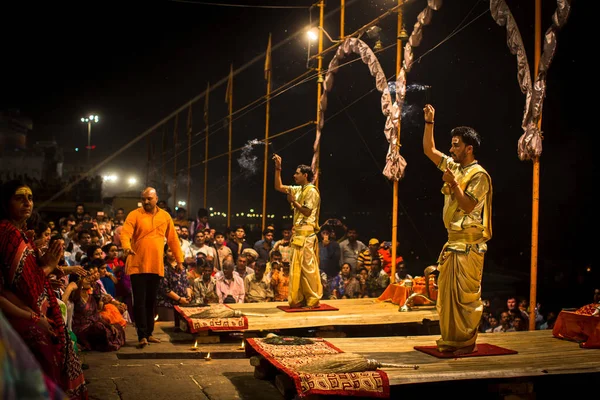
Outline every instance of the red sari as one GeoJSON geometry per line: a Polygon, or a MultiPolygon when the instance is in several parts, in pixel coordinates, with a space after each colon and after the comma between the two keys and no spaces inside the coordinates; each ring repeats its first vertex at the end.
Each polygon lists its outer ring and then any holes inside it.
{"type": "Polygon", "coordinates": [[[56,335],[56,338],[44,331],[33,321],[20,318],[9,318],[10,323],[26,343],[47,376],[57,384],[72,399],[87,399],[88,395],[80,362],[76,354],[64,321],[55,295],[48,280],[38,263],[34,245],[30,242],[23,232],[7,221],[0,221],[0,295],[5,291],[9,291],[35,312],[46,316],[56,335]]]}

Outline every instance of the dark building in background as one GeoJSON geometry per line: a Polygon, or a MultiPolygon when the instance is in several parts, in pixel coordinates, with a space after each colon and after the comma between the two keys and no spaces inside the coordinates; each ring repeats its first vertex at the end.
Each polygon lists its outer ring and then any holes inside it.
{"type": "Polygon", "coordinates": [[[20,110],[16,109],[11,109],[4,111],[0,111],[0,152],[4,153],[6,151],[24,151],[27,146],[27,136],[33,129],[33,124],[30,118],[21,114],[20,110]]]}

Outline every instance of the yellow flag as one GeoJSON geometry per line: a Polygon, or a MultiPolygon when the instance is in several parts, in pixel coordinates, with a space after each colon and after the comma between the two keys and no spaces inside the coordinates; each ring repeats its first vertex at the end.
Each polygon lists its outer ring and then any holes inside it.
{"type": "Polygon", "coordinates": [[[269,34],[268,46],[267,47],[265,62],[264,70],[265,80],[268,79],[268,75],[271,71],[271,34],[269,34]]]}
{"type": "Polygon", "coordinates": [[[232,66],[231,64],[229,77],[227,85],[226,92],[225,103],[229,103],[232,98],[233,94],[233,64],[232,66]]]}

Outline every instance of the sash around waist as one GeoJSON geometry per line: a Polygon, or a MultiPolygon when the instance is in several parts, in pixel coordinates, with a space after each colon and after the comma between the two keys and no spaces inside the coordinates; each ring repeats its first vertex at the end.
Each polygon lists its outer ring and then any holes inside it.
{"type": "Polygon", "coordinates": [[[300,226],[295,226],[294,229],[294,235],[309,236],[315,233],[315,230],[312,226],[308,225],[302,225],[300,226]]]}
{"type": "Polygon", "coordinates": [[[457,241],[474,244],[480,242],[484,238],[482,232],[472,233],[473,232],[468,233],[462,232],[448,232],[448,241],[451,242],[457,241]]]}

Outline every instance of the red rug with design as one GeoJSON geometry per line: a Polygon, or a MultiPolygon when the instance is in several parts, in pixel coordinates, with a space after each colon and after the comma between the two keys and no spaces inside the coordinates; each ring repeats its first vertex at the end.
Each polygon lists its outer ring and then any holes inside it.
{"type": "Polygon", "coordinates": [[[312,308],[298,307],[293,308],[289,306],[282,306],[284,305],[277,306],[277,308],[286,312],[302,312],[325,311],[338,311],[339,309],[335,307],[328,305],[329,304],[319,303],[321,304],[317,307],[312,308]]]}
{"type": "Polygon", "coordinates": [[[466,357],[489,356],[495,356],[517,354],[517,351],[485,343],[477,343],[477,351],[475,352],[459,355],[455,355],[451,353],[447,352],[440,352],[437,350],[437,346],[414,346],[414,349],[425,353],[433,356],[437,358],[462,358],[466,357]]]}
{"type": "MultiPolygon", "coordinates": [[[[174,306],[175,311],[179,313],[183,319],[187,322],[188,328],[190,333],[195,333],[208,330],[216,332],[223,331],[239,331],[248,329],[248,321],[246,316],[233,317],[229,318],[192,318],[193,315],[207,310],[208,307],[186,307],[174,306]]],[[[224,304],[211,304],[209,307],[216,310],[225,308],[232,309],[224,304]]]]}
{"type": "Polygon", "coordinates": [[[294,382],[298,396],[302,398],[313,395],[326,395],[359,396],[370,398],[390,398],[390,386],[387,374],[383,370],[346,373],[320,373],[316,374],[297,372],[300,367],[316,359],[325,358],[330,355],[344,352],[332,344],[320,338],[311,338],[313,343],[301,345],[281,345],[265,343],[263,338],[250,338],[245,340],[248,344],[247,351],[251,356],[253,352],[260,354],[276,368],[290,377],[294,382]]]}

